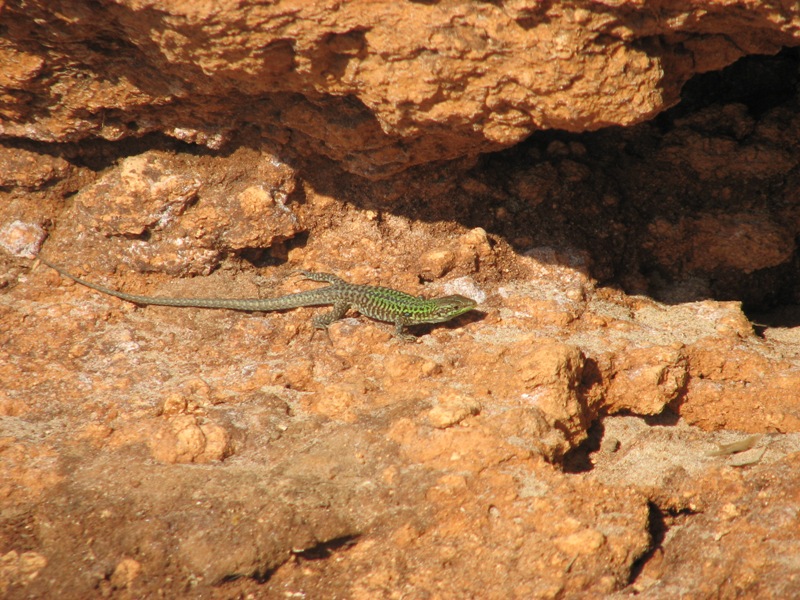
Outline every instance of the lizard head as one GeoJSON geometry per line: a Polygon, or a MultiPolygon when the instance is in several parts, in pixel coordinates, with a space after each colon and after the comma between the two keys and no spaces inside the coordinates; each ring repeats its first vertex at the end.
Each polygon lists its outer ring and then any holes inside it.
{"type": "Polygon", "coordinates": [[[430,300],[432,304],[432,310],[420,316],[418,323],[437,323],[446,321],[465,313],[473,309],[477,306],[477,302],[469,298],[459,295],[452,295],[444,297],[438,298],[430,300]]]}

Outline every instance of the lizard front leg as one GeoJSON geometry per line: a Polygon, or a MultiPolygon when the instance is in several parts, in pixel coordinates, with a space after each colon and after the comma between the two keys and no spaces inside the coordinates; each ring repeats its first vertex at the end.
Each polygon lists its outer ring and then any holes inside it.
{"type": "Polygon", "coordinates": [[[408,342],[412,342],[418,338],[412,334],[404,333],[404,328],[406,324],[403,320],[397,320],[394,322],[395,326],[395,330],[393,335],[399,339],[408,342]]]}

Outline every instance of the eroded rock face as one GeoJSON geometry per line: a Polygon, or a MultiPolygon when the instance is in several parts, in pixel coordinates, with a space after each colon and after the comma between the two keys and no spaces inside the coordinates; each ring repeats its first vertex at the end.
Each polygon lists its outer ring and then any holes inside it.
{"type": "Polygon", "coordinates": [[[756,71],[779,80],[777,96],[755,102],[744,92],[666,114],[660,121],[590,134],[549,133],[482,159],[413,165],[508,146],[541,128],[586,129],[639,122],[673,102],[687,76],[728,63],[745,52],[770,52],[795,36],[794,15],[756,4],[706,3],[658,9],[623,3],[349,3],[195,3],[38,3],[3,7],[1,129],[8,137],[0,151],[0,596],[13,598],[119,596],[542,597],[798,596],[797,529],[800,339],[796,328],[749,321],[739,297],[755,307],[800,296],[794,270],[800,224],[796,55],[781,53],[779,68],[756,71]],[[391,338],[389,326],[347,317],[313,338],[310,319],[325,308],[256,314],[133,305],[89,290],[31,262],[38,252],[92,281],[135,293],[191,297],[269,297],[315,287],[292,276],[298,268],[338,273],[352,282],[379,284],[422,295],[464,294],[480,302],[479,310],[450,323],[417,329],[422,339],[410,345],[391,338]]]}
{"type": "Polygon", "coordinates": [[[258,127],[263,135],[292,146],[297,153],[328,155],[348,170],[372,177],[386,176],[415,164],[466,156],[510,146],[540,129],[589,130],[644,121],[676,102],[682,84],[695,74],[724,67],[746,54],[770,54],[798,39],[797,13],[789,6],[712,2],[652,7],[635,2],[597,3],[407,3],[362,1],[333,4],[285,1],[270,4],[231,2],[200,4],[190,0],[163,5],[134,0],[112,3],[60,2],[56,11],[51,2],[28,2],[22,10],[7,2],[2,8],[5,41],[0,51],[0,90],[3,100],[0,134],[42,141],[67,141],[101,137],[113,141],[154,131],[217,149],[249,123],[258,127]]]}

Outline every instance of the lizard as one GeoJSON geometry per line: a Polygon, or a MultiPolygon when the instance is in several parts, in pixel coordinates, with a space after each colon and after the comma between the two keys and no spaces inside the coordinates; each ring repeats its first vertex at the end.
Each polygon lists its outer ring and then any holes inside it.
{"type": "Polygon", "coordinates": [[[420,324],[446,322],[477,307],[476,301],[461,295],[452,295],[429,299],[419,297],[387,287],[349,283],[334,274],[299,270],[301,276],[312,281],[328,283],[326,287],[270,298],[249,299],[172,297],[139,295],[122,292],[80,278],[39,256],[38,260],[56,271],[61,275],[91,289],[135,304],[267,312],[310,306],[333,305],[332,311],[312,318],[312,324],[315,330],[327,330],[332,323],[344,317],[351,307],[363,315],[381,321],[393,323],[395,327],[394,334],[397,338],[411,342],[417,337],[403,332],[406,326],[420,324]]]}

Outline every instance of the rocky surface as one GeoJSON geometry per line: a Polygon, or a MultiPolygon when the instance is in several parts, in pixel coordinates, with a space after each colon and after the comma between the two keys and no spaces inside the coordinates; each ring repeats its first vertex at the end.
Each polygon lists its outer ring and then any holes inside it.
{"type": "Polygon", "coordinates": [[[0,49],[3,135],[58,142],[102,138],[114,141],[153,132],[220,149],[247,126],[301,154],[323,153],[350,171],[371,177],[388,176],[415,164],[473,155],[514,145],[541,128],[579,131],[643,122],[677,102],[682,85],[694,75],[720,69],[749,54],[772,54],[800,39],[797,6],[738,1],[679,2],[653,6],[632,1],[606,2],[402,3],[368,0],[326,3],[285,0],[273,3],[172,1],[167,5],[139,0],[97,2],[37,0],[19,5],[9,2],[1,6],[5,34],[0,49]]]}
{"type": "Polygon", "coordinates": [[[797,15],[753,3],[704,3],[654,10],[623,2],[582,5],[409,3],[181,4],[62,2],[3,6],[0,201],[0,596],[12,598],[64,597],[346,598],[789,597],[800,595],[797,456],[800,449],[800,335],[796,326],[799,138],[797,52],[746,60],[688,83],[682,104],[646,122],[673,102],[688,77],[794,41],[797,15]],[[85,279],[132,293],[174,296],[267,297],[317,286],[293,275],[298,268],[334,272],[353,282],[386,285],[424,296],[459,293],[479,300],[479,309],[447,324],[417,327],[413,344],[393,339],[390,326],[352,315],[314,337],[311,308],[267,314],[132,305],[76,284],[33,260],[39,253],[85,279]],[[539,128],[586,131],[609,124],[628,125],[592,133],[542,132],[502,152],[476,157],[477,152],[511,146],[539,128]]]}

